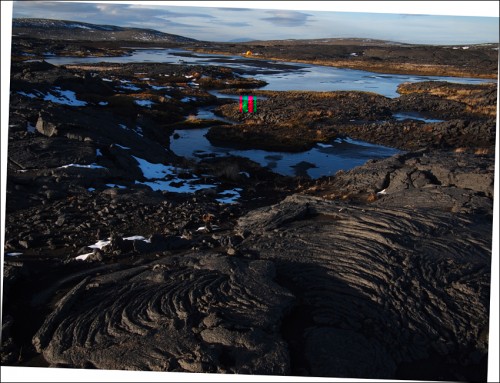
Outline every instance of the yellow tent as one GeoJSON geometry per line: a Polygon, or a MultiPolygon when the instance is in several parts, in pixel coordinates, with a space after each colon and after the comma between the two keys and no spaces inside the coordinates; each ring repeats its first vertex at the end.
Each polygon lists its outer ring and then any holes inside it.
{"type": "Polygon", "coordinates": [[[251,56],[252,54],[253,53],[249,50],[244,54],[247,56],[251,56]]]}

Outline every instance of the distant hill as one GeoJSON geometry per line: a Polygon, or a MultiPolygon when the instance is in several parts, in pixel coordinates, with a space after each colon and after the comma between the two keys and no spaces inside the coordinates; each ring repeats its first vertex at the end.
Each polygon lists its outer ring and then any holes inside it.
{"type": "Polygon", "coordinates": [[[242,41],[238,44],[247,45],[274,46],[279,45],[301,46],[308,45],[349,46],[378,47],[382,47],[386,46],[391,47],[409,47],[407,48],[418,46],[439,46],[454,49],[461,49],[466,50],[470,48],[474,49],[489,48],[498,48],[498,43],[457,44],[450,45],[418,44],[405,43],[394,41],[366,38],[359,38],[349,37],[347,38],[330,38],[308,39],[294,39],[272,40],[264,40],[242,41]]]}
{"type": "Polygon", "coordinates": [[[62,40],[67,40],[114,41],[112,40],[121,41],[164,42],[194,42],[198,40],[176,35],[166,33],[151,29],[133,28],[108,25],[101,25],[74,21],[33,18],[14,18],[12,31],[13,35],[26,36],[43,39],[62,40]]]}
{"type": "Polygon", "coordinates": [[[255,39],[249,38],[236,38],[238,39],[234,39],[227,41],[230,42],[236,42],[234,43],[238,42],[239,43],[244,42],[248,42],[255,41],[255,39]]]}
{"type": "Polygon", "coordinates": [[[297,39],[275,40],[257,40],[251,41],[251,43],[265,45],[302,45],[306,44],[317,45],[351,45],[374,46],[394,45],[395,46],[410,46],[413,44],[409,44],[398,42],[366,38],[321,38],[319,39],[297,39]]]}

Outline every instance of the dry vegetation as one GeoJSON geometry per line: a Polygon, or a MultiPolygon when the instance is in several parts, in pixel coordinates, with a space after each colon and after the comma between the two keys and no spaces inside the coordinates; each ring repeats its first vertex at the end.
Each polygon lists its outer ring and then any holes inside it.
{"type": "Polygon", "coordinates": [[[401,84],[398,88],[399,94],[423,93],[454,101],[460,102],[466,105],[465,111],[470,113],[477,114],[487,117],[496,117],[496,110],[497,106],[495,101],[496,97],[496,84],[482,84],[479,86],[472,86],[453,84],[443,82],[439,82],[422,87],[417,83],[407,83],[401,84]]]}
{"type": "MultiPolygon", "coordinates": [[[[295,58],[283,57],[282,55],[270,52],[252,56],[252,59],[261,60],[274,60],[319,65],[332,66],[336,67],[369,71],[377,73],[394,74],[428,75],[437,76],[472,77],[476,78],[493,79],[497,79],[497,71],[483,71],[482,68],[472,65],[442,64],[435,63],[411,62],[413,59],[404,56],[397,58],[392,57],[388,60],[384,59],[383,55],[392,53],[390,52],[381,52],[382,59],[378,61],[378,57],[373,58],[365,58],[361,56],[356,57],[308,58],[295,58]]],[[[191,50],[202,53],[232,55],[239,54],[244,56],[244,54],[232,52],[223,48],[215,49],[197,47],[191,50]]],[[[324,46],[319,46],[319,51],[324,50],[324,46]]]]}

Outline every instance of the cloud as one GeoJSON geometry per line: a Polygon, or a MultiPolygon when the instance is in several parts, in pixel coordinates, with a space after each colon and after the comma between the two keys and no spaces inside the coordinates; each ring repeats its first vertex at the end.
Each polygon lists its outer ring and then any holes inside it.
{"type": "Polygon", "coordinates": [[[86,3],[51,1],[15,1],[12,16],[68,20],[128,27],[143,27],[202,40],[224,41],[250,37],[255,40],[301,38],[348,37],[375,38],[414,43],[451,44],[482,42],[498,42],[499,17],[440,16],[373,13],[314,11],[270,10],[223,7],[218,8],[158,5],[151,3],[144,4],[86,3]]]}
{"type": "Polygon", "coordinates": [[[253,25],[251,24],[243,21],[239,22],[223,21],[218,20],[213,22],[221,25],[233,27],[250,27],[253,25]]]}
{"type": "MultiPolygon", "coordinates": [[[[193,18],[212,19],[216,18],[214,16],[206,12],[202,13],[187,11],[178,12],[174,11],[167,10],[165,6],[152,6],[142,5],[136,4],[138,5],[131,5],[127,7],[135,13],[139,12],[142,13],[146,10],[152,13],[156,13],[156,14],[160,13],[164,16],[167,16],[177,18],[193,18]]],[[[184,7],[178,7],[175,9],[187,9],[184,7]]]]}
{"type": "Polygon", "coordinates": [[[138,28],[147,28],[174,34],[180,34],[180,31],[175,32],[172,28],[177,28],[189,30],[203,30],[206,28],[201,26],[190,24],[180,23],[168,20],[164,20],[162,21],[141,21],[129,22],[127,26],[138,28]]]}
{"type": "Polygon", "coordinates": [[[293,27],[306,25],[308,18],[313,15],[300,12],[287,10],[273,10],[271,11],[267,11],[268,14],[272,14],[274,16],[265,18],[261,18],[261,20],[267,21],[278,26],[289,27],[293,27]]]}
{"type": "Polygon", "coordinates": [[[245,8],[232,8],[229,7],[225,8],[216,8],[217,10],[226,11],[253,11],[253,9],[245,8]]]}
{"type": "Polygon", "coordinates": [[[397,15],[403,18],[422,17],[427,17],[432,15],[420,14],[399,14],[397,15]]]}

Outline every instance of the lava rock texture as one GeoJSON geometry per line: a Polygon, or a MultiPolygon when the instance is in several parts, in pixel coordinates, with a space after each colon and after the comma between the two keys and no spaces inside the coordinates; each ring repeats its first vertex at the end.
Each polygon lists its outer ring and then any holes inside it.
{"type": "Polygon", "coordinates": [[[273,282],[274,268],[273,263],[261,260],[247,261],[207,253],[203,254],[186,254],[181,257],[170,257],[142,266],[82,280],[56,303],[55,308],[32,340],[37,348],[51,365],[60,366],[145,370],[266,374],[283,374],[289,372],[289,362],[286,344],[279,336],[278,327],[284,311],[293,299],[291,294],[273,282]]]}
{"type": "MultiPolygon", "coordinates": [[[[496,84],[464,85],[429,82],[401,85],[395,100],[369,92],[254,92],[268,98],[259,103],[260,114],[239,113],[234,100],[219,101],[206,90],[228,88],[237,95],[264,84],[227,68],[149,63],[54,66],[44,62],[23,62],[52,48],[59,55],[66,45],[68,54],[87,51],[109,56],[125,44],[63,43],[16,37],[11,81],[1,360],[3,365],[56,367],[427,380],[486,381],[487,367],[496,98],[496,84]],[[171,152],[169,138],[175,130],[199,127],[196,107],[219,106],[218,112],[237,123],[211,127],[210,140],[296,152],[337,137],[349,137],[408,150],[383,160],[370,160],[362,166],[315,180],[280,176],[244,158],[205,158],[196,164],[171,152]],[[395,113],[418,112],[443,122],[427,123],[415,119],[399,120],[395,113]],[[230,191],[239,196],[238,203],[221,203],[221,196],[230,191]],[[153,190],[157,183],[168,183],[166,190],[153,190]]],[[[361,63],[387,62],[376,57],[386,55],[393,68],[410,57],[412,65],[448,63],[462,57],[455,70],[484,58],[487,64],[472,73],[491,76],[491,47],[475,48],[463,55],[457,50],[441,48],[431,61],[432,47],[388,47],[381,49],[364,44],[325,48],[325,60],[359,52],[361,63]]],[[[307,55],[320,46],[297,48],[303,60],[315,60],[307,55]]],[[[262,45],[263,58],[277,52],[262,45]]],[[[254,45],[234,44],[236,50],[254,45]]]]}

